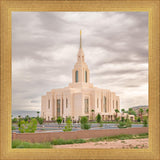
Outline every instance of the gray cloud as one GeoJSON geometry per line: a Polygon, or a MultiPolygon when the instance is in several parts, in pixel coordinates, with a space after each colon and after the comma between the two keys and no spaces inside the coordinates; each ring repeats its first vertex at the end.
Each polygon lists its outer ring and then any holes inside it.
{"type": "Polygon", "coordinates": [[[59,88],[67,86],[71,81],[72,70],[77,59],[77,55],[79,46],[79,30],[82,29],[83,48],[85,55],[85,60],[90,70],[91,78],[92,83],[99,87],[109,89],[117,93],[120,97],[122,107],[126,107],[144,104],[148,104],[148,76],[148,12],[13,12],[12,15],[12,94],[12,104],[13,110],[40,110],[40,100],[42,95],[54,88],[59,88]]]}

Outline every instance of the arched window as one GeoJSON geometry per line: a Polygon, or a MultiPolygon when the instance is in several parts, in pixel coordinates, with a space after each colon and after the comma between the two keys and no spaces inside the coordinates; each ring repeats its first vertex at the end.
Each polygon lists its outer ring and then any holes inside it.
{"type": "Polygon", "coordinates": [[[76,71],[75,74],[75,82],[78,82],[78,71],[76,71]]]}
{"type": "Polygon", "coordinates": [[[85,81],[87,84],[87,71],[85,71],[85,81]]]}

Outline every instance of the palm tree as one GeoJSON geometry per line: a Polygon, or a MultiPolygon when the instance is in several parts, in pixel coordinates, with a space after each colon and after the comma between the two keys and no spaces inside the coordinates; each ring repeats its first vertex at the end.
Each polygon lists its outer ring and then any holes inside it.
{"type": "Polygon", "coordinates": [[[39,117],[39,113],[41,112],[37,111],[37,117],[39,117]]]}
{"type": "Polygon", "coordinates": [[[128,112],[130,115],[133,110],[132,108],[129,108],[128,112]]]}
{"type": "Polygon", "coordinates": [[[117,109],[115,109],[116,115],[116,119],[117,117],[117,113],[120,111],[117,109]]]}
{"type": "Polygon", "coordinates": [[[149,110],[147,107],[146,112],[148,115],[149,110]]]}
{"type": "Polygon", "coordinates": [[[140,107],[139,112],[141,117],[141,121],[142,121],[142,117],[143,109],[141,108],[140,107]]]}
{"type": "Polygon", "coordinates": [[[121,109],[121,110],[124,116],[125,110],[126,109],[121,109]]]}

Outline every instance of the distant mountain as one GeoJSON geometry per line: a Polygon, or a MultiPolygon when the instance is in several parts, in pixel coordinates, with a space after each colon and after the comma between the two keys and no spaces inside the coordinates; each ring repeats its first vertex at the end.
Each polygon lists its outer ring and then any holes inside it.
{"type": "Polygon", "coordinates": [[[143,105],[139,106],[136,106],[130,107],[134,109],[145,107],[148,107],[148,105],[143,105]]]}

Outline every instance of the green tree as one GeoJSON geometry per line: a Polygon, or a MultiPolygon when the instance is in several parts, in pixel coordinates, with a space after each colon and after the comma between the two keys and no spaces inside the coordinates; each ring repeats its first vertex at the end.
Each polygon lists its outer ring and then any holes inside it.
{"type": "Polygon", "coordinates": [[[137,119],[137,122],[141,122],[141,118],[139,116],[137,119]]]}
{"type": "Polygon", "coordinates": [[[91,125],[90,127],[90,124],[88,124],[88,118],[86,116],[82,116],[84,117],[81,117],[80,121],[81,125],[81,129],[88,129],[86,130],[90,129],[91,125]]]}
{"type": "Polygon", "coordinates": [[[147,107],[146,111],[147,115],[147,118],[149,114],[147,113],[149,113],[149,109],[147,107]]]}
{"type": "Polygon", "coordinates": [[[116,115],[115,119],[116,117],[117,119],[117,113],[120,111],[117,109],[115,109],[116,115]]]}
{"type": "Polygon", "coordinates": [[[33,119],[28,123],[27,122],[27,127],[25,131],[25,132],[30,133],[34,133],[36,131],[37,127],[37,120],[35,118],[33,119]]]}
{"type": "Polygon", "coordinates": [[[26,128],[25,122],[26,121],[23,120],[19,121],[19,131],[22,133],[24,133],[26,128]]]}
{"type": "Polygon", "coordinates": [[[133,110],[132,108],[129,108],[128,112],[130,115],[133,110]]]}
{"type": "Polygon", "coordinates": [[[60,117],[58,117],[57,120],[56,120],[60,128],[60,124],[62,123],[62,118],[60,117]]]}
{"type": "Polygon", "coordinates": [[[44,119],[39,117],[36,118],[38,122],[40,125],[44,123],[44,119]]]}
{"type": "Polygon", "coordinates": [[[12,121],[12,123],[17,123],[18,122],[17,118],[13,118],[12,121]]]}
{"type": "Polygon", "coordinates": [[[96,121],[97,123],[101,123],[101,116],[98,112],[98,115],[96,117],[96,121]]]}
{"type": "Polygon", "coordinates": [[[30,120],[30,119],[29,115],[26,115],[24,119],[25,122],[30,120]]]}
{"type": "Polygon", "coordinates": [[[148,120],[146,116],[143,121],[143,127],[148,127],[148,120]]]}
{"type": "Polygon", "coordinates": [[[66,131],[72,131],[73,126],[72,125],[72,121],[70,117],[67,117],[66,122],[66,123],[65,129],[63,129],[64,133],[66,131]]]}
{"type": "Polygon", "coordinates": [[[36,119],[32,119],[30,122],[26,121],[26,122],[23,120],[20,121],[20,125],[19,130],[21,133],[34,133],[36,131],[37,127],[37,120],[36,119]]]}
{"type": "Polygon", "coordinates": [[[141,119],[142,122],[142,119],[143,109],[141,108],[140,107],[139,111],[141,119]]]}
{"type": "Polygon", "coordinates": [[[121,109],[121,110],[124,116],[125,110],[126,109],[121,109]]]}

